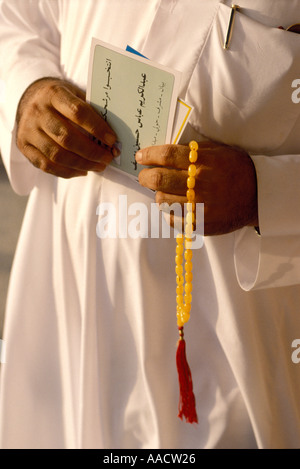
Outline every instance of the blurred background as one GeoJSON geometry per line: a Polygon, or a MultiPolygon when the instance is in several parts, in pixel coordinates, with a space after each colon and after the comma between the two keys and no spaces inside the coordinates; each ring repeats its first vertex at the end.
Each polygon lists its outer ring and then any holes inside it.
{"type": "Polygon", "coordinates": [[[7,175],[0,155],[0,340],[3,336],[3,330],[5,307],[7,292],[9,277],[15,250],[25,209],[27,201],[27,197],[21,197],[15,194],[12,189],[8,180],[7,175]]]}

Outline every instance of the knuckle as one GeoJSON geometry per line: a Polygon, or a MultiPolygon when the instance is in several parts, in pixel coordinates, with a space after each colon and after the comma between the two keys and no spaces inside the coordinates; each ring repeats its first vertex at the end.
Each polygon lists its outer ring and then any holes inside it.
{"type": "Polygon", "coordinates": [[[24,149],[26,145],[24,141],[24,140],[19,132],[18,131],[16,138],[16,143],[19,150],[23,152],[24,149]]]}
{"type": "Polygon", "coordinates": [[[51,145],[47,145],[47,146],[45,149],[44,153],[51,161],[55,163],[59,161],[61,157],[61,150],[59,146],[52,144],[51,145]]]}
{"type": "Polygon", "coordinates": [[[84,119],[84,105],[81,103],[76,101],[75,103],[74,101],[70,103],[70,111],[73,119],[78,122],[82,122],[84,119]]]}
{"type": "Polygon", "coordinates": [[[31,145],[27,142],[22,142],[24,141],[20,142],[19,148],[25,156],[29,155],[31,150],[31,145]]]}
{"type": "Polygon", "coordinates": [[[50,93],[55,94],[60,94],[62,89],[62,84],[59,82],[53,81],[55,82],[52,82],[48,83],[49,91],[50,93]]]}
{"type": "Polygon", "coordinates": [[[50,135],[54,136],[54,139],[62,146],[68,145],[70,142],[71,138],[69,129],[63,124],[61,120],[56,119],[54,115],[51,114],[53,113],[49,113],[49,114],[45,120],[45,124],[47,131],[50,135]]]}
{"type": "Polygon", "coordinates": [[[39,118],[42,114],[43,111],[40,104],[36,102],[33,102],[29,111],[30,112],[30,116],[35,116],[33,117],[39,118]]]}
{"type": "Polygon", "coordinates": [[[153,169],[155,170],[151,171],[150,179],[151,181],[151,185],[154,189],[157,188],[161,187],[163,179],[163,177],[161,171],[158,169],[153,169]]]}
{"type": "Polygon", "coordinates": [[[31,151],[34,149],[32,149],[29,144],[27,147],[26,145],[27,151],[25,155],[33,166],[38,169],[43,170],[41,171],[47,172],[47,160],[40,155],[36,155],[38,154],[34,151],[31,151]]]}
{"type": "Polygon", "coordinates": [[[71,142],[71,138],[69,130],[65,127],[60,125],[57,130],[56,137],[57,135],[57,140],[60,145],[65,148],[68,148],[71,142]]]}
{"type": "Polygon", "coordinates": [[[30,158],[31,154],[32,147],[28,141],[23,138],[18,138],[17,141],[17,146],[19,150],[22,154],[28,158],[30,158]]]}
{"type": "Polygon", "coordinates": [[[162,155],[161,153],[162,161],[163,165],[169,167],[167,166],[171,167],[174,160],[174,150],[172,145],[164,145],[163,148],[162,155]]]}
{"type": "Polygon", "coordinates": [[[46,159],[44,159],[36,161],[36,162],[38,164],[34,165],[44,172],[48,173],[50,172],[50,168],[49,164],[46,159]]]}
{"type": "Polygon", "coordinates": [[[98,127],[94,125],[93,126],[90,122],[86,121],[86,123],[88,130],[89,134],[94,135],[100,134],[99,133],[99,125],[98,127]]]}
{"type": "Polygon", "coordinates": [[[49,93],[49,96],[54,97],[58,97],[56,98],[60,99],[62,90],[62,88],[61,84],[54,82],[55,83],[50,83],[48,84],[48,88],[47,92],[49,93]]]}

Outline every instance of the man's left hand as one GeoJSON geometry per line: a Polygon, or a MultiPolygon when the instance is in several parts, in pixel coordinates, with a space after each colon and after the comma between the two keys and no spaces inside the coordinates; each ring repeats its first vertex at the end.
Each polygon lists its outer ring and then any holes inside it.
{"type": "MultiPolygon", "coordinates": [[[[204,203],[204,235],[217,235],[229,233],[245,226],[258,226],[257,191],[256,171],[253,162],[247,153],[240,149],[211,141],[199,142],[195,191],[196,196],[195,203],[204,203]]],[[[136,154],[136,159],[139,164],[153,167],[141,170],[139,177],[139,181],[141,185],[156,191],[156,203],[161,204],[186,203],[186,184],[188,175],[187,171],[189,164],[189,147],[182,145],[164,145],[150,147],[143,149],[136,154]]]]}

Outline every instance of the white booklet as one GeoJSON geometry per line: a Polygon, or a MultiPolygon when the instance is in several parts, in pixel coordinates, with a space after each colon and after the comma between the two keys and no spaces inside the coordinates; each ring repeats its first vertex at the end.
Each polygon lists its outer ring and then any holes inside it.
{"type": "Polygon", "coordinates": [[[96,39],[92,40],[88,78],[87,99],[103,117],[117,134],[121,155],[112,161],[112,166],[123,171],[136,178],[143,167],[135,162],[135,153],[140,149],[148,146],[169,143],[177,143],[192,111],[192,107],[178,98],[180,79],[180,73],[167,67],[163,66],[134,53],[122,50],[96,39]]]}

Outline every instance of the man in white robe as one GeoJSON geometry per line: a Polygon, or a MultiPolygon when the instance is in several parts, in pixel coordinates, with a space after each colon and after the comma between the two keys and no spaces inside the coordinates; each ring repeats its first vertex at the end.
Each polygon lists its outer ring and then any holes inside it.
{"type": "MultiPolygon", "coordinates": [[[[0,7],[1,77],[5,86],[5,101],[1,106],[0,148],[14,191],[30,195],[14,263],[7,304],[5,331],[6,361],[1,370],[0,412],[0,443],[2,448],[297,448],[300,442],[300,370],[292,344],[300,337],[299,298],[300,266],[299,209],[300,205],[299,104],[291,99],[299,73],[300,36],[280,29],[300,20],[300,1],[242,0],[237,14],[229,50],[222,49],[230,14],[230,3],[213,0],[85,0],[1,0],[0,7]],[[163,149],[142,150],[142,163],[160,166],[144,171],[139,184],[109,167],[109,152],[76,156],[76,165],[65,159],[63,165],[47,156],[46,145],[26,140],[26,135],[42,135],[43,126],[37,124],[39,109],[29,118],[26,101],[16,126],[16,112],[22,94],[34,81],[47,77],[65,80],[65,90],[82,99],[79,89],[86,90],[89,53],[92,36],[124,49],[127,43],[151,59],[182,72],[181,96],[196,108],[181,145],[193,138],[201,142],[204,138],[227,145],[222,153],[217,143],[209,159],[204,150],[205,168],[211,169],[207,193],[198,178],[198,196],[209,209],[206,219],[219,222],[209,231],[203,247],[194,253],[194,285],[191,320],[185,329],[190,367],[192,371],[199,424],[191,425],[177,418],[178,388],[175,354],[177,340],[174,261],[175,239],[129,238],[97,238],[97,207],[102,203],[112,203],[118,213],[120,197],[126,195],[128,206],[138,200],[149,208],[154,199],[147,187],[157,190],[159,200],[182,200],[182,190],[176,191],[178,179],[160,179],[165,163],[163,149]],[[251,209],[251,216],[226,223],[220,208],[223,197],[235,205],[253,202],[253,174],[256,174],[258,211],[251,209]],[[231,165],[224,160],[225,150],[246,172],[232,171],[236,185],[230,187],[231,165]],[[22,142],[25,157],[16,145],[17,127],[19,147],[22,142]],[[253,228],[259,222],[260,236],[253,228]],[[240,190],[245,176],[245,191],[240,190]]],[[[186,178],[185,148],[172,148],[177,167],[186,178]]],[[[94,117],[99,127],[92,129],[88,108],[87,131],[104,133],[109,130],[94,117]]],[[[67,113],[63,101],[58,100],[59,119],[67,113]]],[[[40,106],[45,102],[45,94],[41,94],[40,106]]],[[[233,213],[223,205],[227,217],[233,213]]]]}

